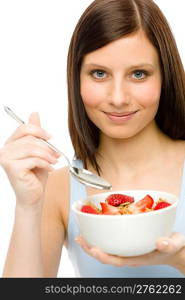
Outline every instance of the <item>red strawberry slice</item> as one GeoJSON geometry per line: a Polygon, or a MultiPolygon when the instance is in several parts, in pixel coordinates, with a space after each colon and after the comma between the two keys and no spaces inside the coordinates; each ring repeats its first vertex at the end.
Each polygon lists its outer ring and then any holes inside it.
{"type": "Polygon", "coordinates": [[[154,202],[153,198],[149,195],[146,195],[145,197],[137,202],[136,201],[136,206],[142,209],[148,208],[151,209],[154,203],[154,202]]]}
{"type": "Polygon", "coordinates": [[[112,194],[108,196],[105,201],[110,205],[118,207],[116,206],[120,206],[119,205],[127,202],[131,203],[134,202],[134,197],[128,196],[129,195],[119,194],[112,194]]]}
{"type": "Polygon", "coordinates": [[[163,201],[158,202],[155,206],[154,209],[155,210],[161,209],[167,207],[171,205],[170,203],[163,201]]]}
{"type": "Polygon", "coordinates": [[[154,201],[153,199],[150,195],[146,195],[143,199],[140,200],[135,203],[132,203],[128,208],[130,212],[131,213],[135,214],[136,213],[146,212],[148,208],[149,209],[152,209],[153,203],[154,205],[154,201]]]}
{"type": "Polygon", "coordinates": [[[83,212],[93,214],[98,214],[99,213],[98,210],[97,210],[91,206],[89,205],[83,205],[81,208],[81,212],[83,212]]]}
{"type": "Polygon", "coordinates": [[[100,203],[102,210],[102,214],[109,215],[119,215],[122,213],[120,213],[118,208],[117,207],[113,207],[113,206],[103,202],[100,202],[100,203]]]}

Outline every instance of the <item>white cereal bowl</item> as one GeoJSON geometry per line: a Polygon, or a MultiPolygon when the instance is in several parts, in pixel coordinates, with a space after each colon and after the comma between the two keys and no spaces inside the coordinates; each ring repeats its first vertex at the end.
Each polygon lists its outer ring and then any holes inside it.
{"type": "Polygon", "coordinates": [[[92,196],[90,196],[85,199],[73,203],[72,209],[76,216],[76,218],[81,234],[89,245],[98,247],[103,251],[110,254],[124,256],[136,256],[145,254],[155,250],[157,238],[166,237],[171,234],[175,220],[178,197],[172,194],[161,191],[151,190],[122,190],[120,191],[115,191],[97,194],[92,196]],[[149,212],[129,215],[100,215],[85,213],[80,211],[81,206],[88,201],[95,203],[100,208],[100,202],[104,202],[107,196],[115,193],[124,194],[135,197],[135,202],[143,198],[148,194],[156,201],[160,198],[164,199],[173,205],[171,205],[165,208],[149,212]]]}

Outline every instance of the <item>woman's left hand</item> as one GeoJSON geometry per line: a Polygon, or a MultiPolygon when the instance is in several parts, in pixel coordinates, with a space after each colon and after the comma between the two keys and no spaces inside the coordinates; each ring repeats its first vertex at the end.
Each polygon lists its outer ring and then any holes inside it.
{"type": "Polygon", "coordinates": [[[114,255],[107,254],[96,247],[90,247],[82,237],[80,236],[76,238],[76,242],[78,242],[85,252],[99,261],[104,264],[111,264],[120,267],[125,266],[134,267],[148,265],[159,265],[163,264],[172,266],[179,270],[185,275],[185,236],[180,233],[172,233],[170,237],[164,237],[159,239],[156,243],[156,250],[144,255],[139,256],[125,257],[114,255]]]}

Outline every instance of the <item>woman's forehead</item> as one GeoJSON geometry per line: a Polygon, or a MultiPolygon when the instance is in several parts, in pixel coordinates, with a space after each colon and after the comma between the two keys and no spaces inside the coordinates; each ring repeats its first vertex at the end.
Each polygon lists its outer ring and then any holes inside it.
{"type": "Polygon", "coordinates": [[[155,65],[159,63],[158,54],[155,48],[143,32],[144,31],[138,31],[134,33],[129,35],[128,35],[110,43],[105,46],[94,51],[84,56],[83,65],[97,64],[99,65],[106,66],[106,65],[111,67],[111,65],[116,66],[116,65],[120,66],[120,65],[124,66],[133,65],[144,65],[148,64],[155,65]]]}

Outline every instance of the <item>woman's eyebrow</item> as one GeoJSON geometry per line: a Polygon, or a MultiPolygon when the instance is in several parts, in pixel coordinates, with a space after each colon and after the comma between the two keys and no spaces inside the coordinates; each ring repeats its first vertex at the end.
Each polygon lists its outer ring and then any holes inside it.
{"type": "Polygon", "coordinates": [[[140,63],[142,64],[133,65],[129,66],[129,69],[136,69],[141,68],[150,67],[154,68],[154,65],[150,63],[140,63]]]}
{"type": "Polygon", "coordinates": [[[84,67],[91,67],[100,68],[105,69],[103,68],[109,69],[111,69],[107,67],[99,64],[91,63],[86,63],[85,62],[84,67]]]}
{"type": "MultiPolygon", "coordinates": [[[[154,65],[150,63],[142,63],[138,64],[127,66],[127,69],[137,69],[141,68],[150,67],[154,68],[154,65]]],[[[111,70],[111,68],[106,66],[101,65],[101,64],[90,63],[86,63],[85,62],[84,67],[93,67],[103,69],[107,69],[111,70]]]]}

